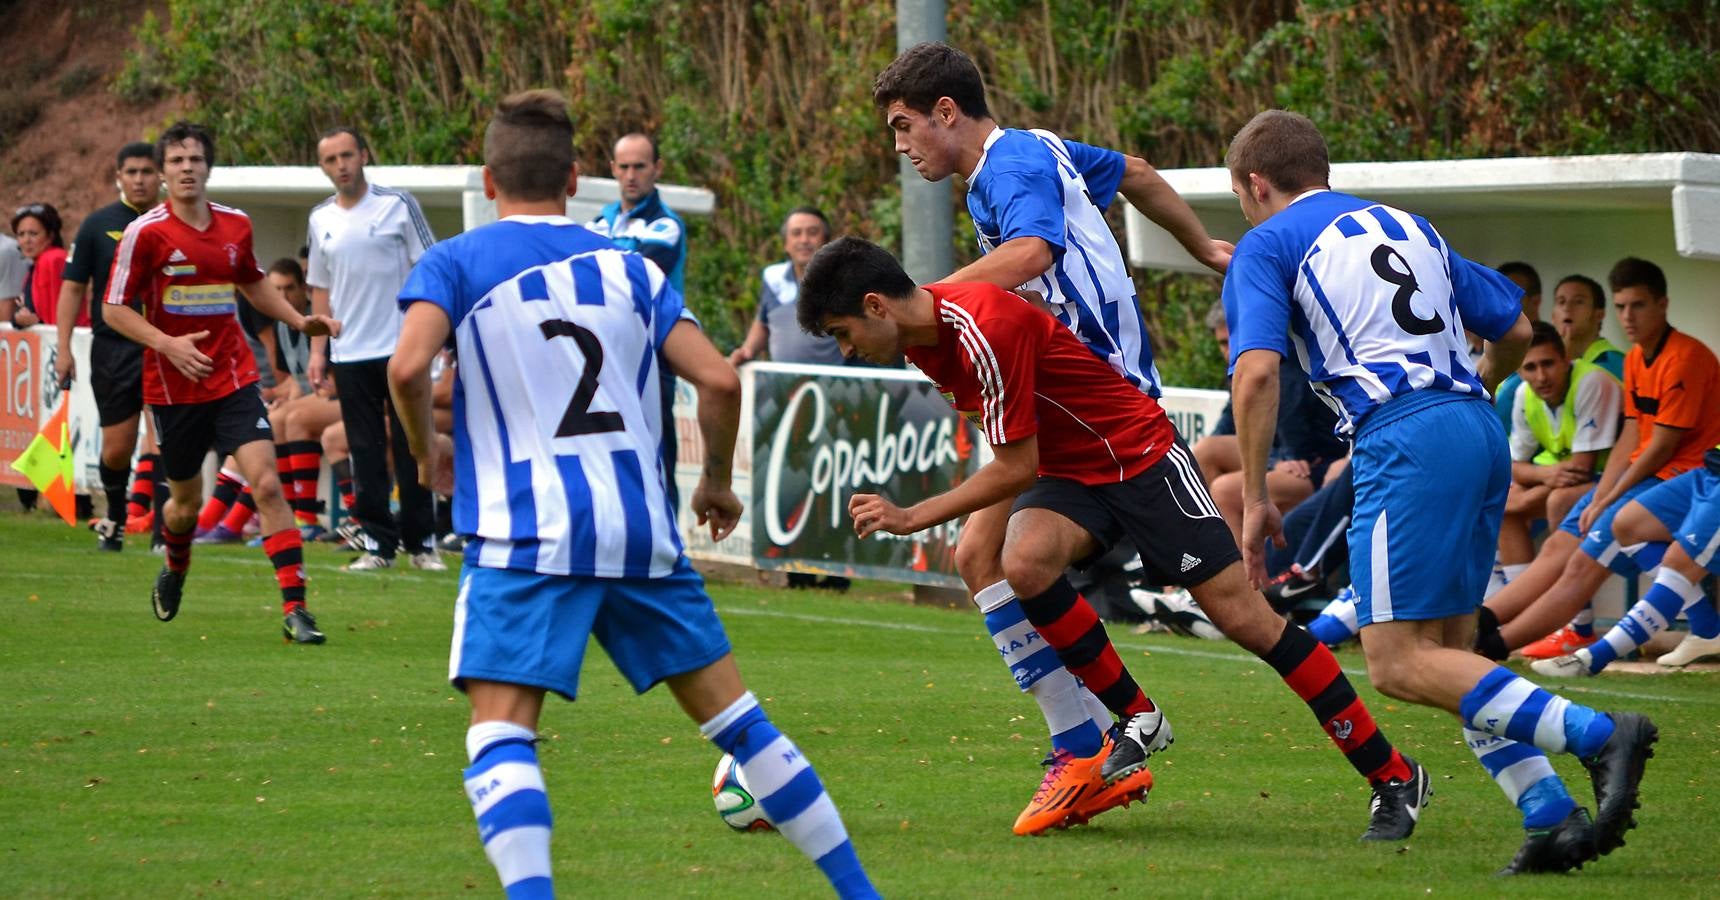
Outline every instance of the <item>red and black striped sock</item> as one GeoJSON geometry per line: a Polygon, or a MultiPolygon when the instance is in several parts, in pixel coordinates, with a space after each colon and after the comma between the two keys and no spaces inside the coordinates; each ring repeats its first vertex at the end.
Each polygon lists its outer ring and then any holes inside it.
{"type": "Polygon", "coordinates": [[[1123,665],[1094,609],[1066,578],[1060,577],[1046,591],[1036,596],[1018,598],[1027,619],[1057,652],[1065,667],[1076,676],[1115,714],[1122,718],[1152,711],[1156,708],[1123,665]]]}
{"type": "Polygon", "coordinates": [[[256,504],[251,488],[246,486],[221,521],[221,525],[236,534],[241,532],[256,512],[256,504]]]}
{"type": "Polygon", "coordinates": [[[236,476],[223,469],[218,475],[216,484],[198,517],[197,526],[199,530],[207,531],[219,524],[244,487],[244,483],[236,476]]]}
{"type": "Polygon", "coordinates": [[[159,458],[159,454],[144,454],[138,460],[131,486],[127,510],[128,518],[140,517],[151,510],[153,502],[154,486],[159,458]]]}
{"type": "MultiPolygon", "coordinates": [[[[189,570],[194,532],[176,533],[164,527],[162,533],[165,549],[166,564],[171,571],[183,573],[189,570]]],[[[157,520],[166,518],[158,514],[157,520]]]]}
{"type": "Polygon", "coordinates": [[[290,508],[296,496],[296,483],[292,466],[291,451],[291,443],[275,443],[277,474],[281,487],[283,497],[288,503],[290,508]]]}
{"type": "Polygon", "coordinates": [[[1406,781],[1413,775],[1402,757],[1381,731],[1329,649],[1299,627],[1288,623],[1275,647],[1262,657],[1310,708],[1331,739],[1345,755],[1353,767],[1371,783],[1380,784],[1394,777],[1406,781]]]}
{"type": "Polygon", "coordinates": [[[283,613],[290,613],[293,609],[305,607],[306,585],[301,537],[296,528],[288,528],[264,537],[263,547],[275,569],[278,584],[282,593],[283,613]]]}
{"type": "Polygon", "coordinates": [[[318,525],[318,482],[320,478],[321,458],[322,453],[320,444],[315,441],[298,441],[287,444],[287,449],[290,456],[292,477],[296,485],[291,502],[297,522],[302,525],[318,525]]]}
{"type": "Polygon", "coordinates": [[[350,514],[356,503],[350,457],[331,464],[331,472],[334,477],[343,508],[350,514]]]}

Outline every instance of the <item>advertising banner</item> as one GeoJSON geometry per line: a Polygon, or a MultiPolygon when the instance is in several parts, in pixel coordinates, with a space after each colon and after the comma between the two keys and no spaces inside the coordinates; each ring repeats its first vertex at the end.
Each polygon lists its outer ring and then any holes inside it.
{"type": "MultiPolygon", "coordinates": [[[[28,330],[0,330],[0,391],[4,396],[0,400],[0,484],[28,487],[28,480],[9,466],[57,409],[63,394],[54,379],[54,365],[58,339],[54,327],[40,325],[28,330]]],[[[74,329],[72,345],[78,375],[72,390],[68,421],[73,449],[75,489],[82,494],[99,493],[100,426],[95,401],[87,380],[91,334],[87,328],[74,329]]]]}

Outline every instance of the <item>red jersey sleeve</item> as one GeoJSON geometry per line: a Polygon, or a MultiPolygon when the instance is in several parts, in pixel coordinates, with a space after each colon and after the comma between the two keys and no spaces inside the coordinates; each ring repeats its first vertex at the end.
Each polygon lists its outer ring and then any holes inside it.
{"type": "MultiPolygon", "coordinates": [[[[140,218],[127,227],[116,249],[104,302],[110,305],[125,305],[125,298],[137,293],[153,266],[149,258],[149,243],[147,230],[141,226],[144,219],[140,218]]],[[[145,297],[146,305],[152,307],[156,305],[151,298],[145,297]]]]}
{"type": "Polygon", "coordinates": [[[239,255],[235,267],[235,283],[247,285],[256,283],[267,276],[255,259],[253,244],[253,232],[247,218],[242,239],[239,243],[239,255]]]}
{"type": "Polygon", "coordinates": [[[1036,333],[1028,317],[994,313],[957,327],[961,352],[980,386],[982,432],[991,445],[1005,444],[1035,435],[1039,429],[1035,407],[1035,363],[1043,348],[1043,336],[1036,333]]]}

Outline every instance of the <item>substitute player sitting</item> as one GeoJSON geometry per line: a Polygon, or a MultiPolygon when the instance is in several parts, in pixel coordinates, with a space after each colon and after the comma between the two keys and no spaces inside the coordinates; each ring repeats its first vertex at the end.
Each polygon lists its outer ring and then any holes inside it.
{"type": "Polygon", "coordinates": [[[215,159],[214,136],[202,126],[181,121],[168,128],[155,144],[155,161],[167,186],[168,200],[129,224],[121,241],[105,298],[107,322],[116,332],[144,346],[144,400],[153,410],[170,497],[163,511],[166,560],[151,595],[155,616],[164,623],[177,615],[190,562],[193,533],[202,496],[201,468],[210,449],[233,456],[252,489],[261,519],[265,550],[275,569],[284,609],[283,633],[290,642],[320,644],[326,639],[306,607],[302,542],[281,490],[268,414],[257,386],[259,375],[237,318],[236,292],[261,312],[311,336],[338,333],[339,323],[322,316],[303,316],[276,292],[253,257],[251,221],[244,212],[208,201],[205,186],[215,159]],[[133,296],[143,303],[143,315],[125,304],[133,296]]]}
{"type": "MultiPolygon", "coordinates": [[[[1148,756],[1171,743],[1171,726],[1123,665],[1093,609],[1064,576],[1066,568],[1095,560],[1126,536],[1140,552],[1148,580],[1185,584],[1220,629],[1273,667],[1314,712],[1330,736],[1374,789],[1372,819],[1364,839],[1399,840],[1411,835],[1428,788],[1426,771],[1391,746],[1325,646],[1278,616],[1246,582],[1237,548],[1185,446],[1160,406],[1099,359],[1061,323],[1007,291],[987,283],[916,285],[885,250],[862,240],[843,237],[814,256],[802,284],[799,318],[803,330],[833,336],[845,352],[877,361],[905,354],[984,435],[996,457],[962,484],[904,510],[879,495],[855,494],[848,505],[858,535],[913,533],[1014,498],[1002,551],[1002,568],[1027,618],[1068,668],[1125,720],[1115,744],[1097,756],[1064,764],[1098,771],[1110,783],[1144,768],[1148,756]]],[[[1076,778],[1070,808],[1092,787],[1076,778]]]]}
{"type": "Polygon", "coordinates": [[[711,600],[683,552],[660,466],[662,362],[696,387],[707,456],[690,504],[718,541],[732,531],[743,507],[730,488],[730,470],[741,405],[737,373],[684,313],[682,297],[644,256],[617,247],[565,217],[566,201],[577,189],[572,122],[561,94],[536,90],[504,98],[485,134],[483,184],[501,219],[433,246],[422,256],[402,289],[403,327],[387,375],[422,486],[431,488],[438,468],[432,422],[431,361],[451,339],[457,347],[455,442],[455,526],[469,539],[456,607],[451,678],[472,702],[465,781],[483,843],[511,899],[553,897],[550,844],[551,812],[534,744],[545,693],[575,698],[588,638],[595,637],[637,692],[663,681],[711,742],[734,757],[778,831],[817,863],[841,897],[876,897],[833,804],[806,758],[773,724],[742,682],[711,600]]]}

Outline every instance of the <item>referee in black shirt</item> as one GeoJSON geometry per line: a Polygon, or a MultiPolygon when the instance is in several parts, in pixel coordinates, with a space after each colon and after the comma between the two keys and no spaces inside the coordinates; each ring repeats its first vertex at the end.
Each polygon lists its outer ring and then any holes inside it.
{"type": "MultiPolygon", "coordinates": [[[[138,142],[125,145],[116,156],[115,183],[121,199],[90,214],[81,224],[69,254],[59,299],[58,350],[55,365],[58,380],[66,382],[76,375],[71,346],[73,326],[85,301],[94,298],[89,307],[92,332],[89,379],[97,406],[102,438],[99,472],[107,504],[106,517],[96,524],[101,549],[115,551],[122,549],[130,462],[136,446],[142,401],[142,348],[111,329],[103,319],[103,300],[117,246],[128,224],[159,202],[161,179],[153,158],[153,145],[138,142]]],[[[127,300],[137,309],[135,297],[127,300]]]]}

